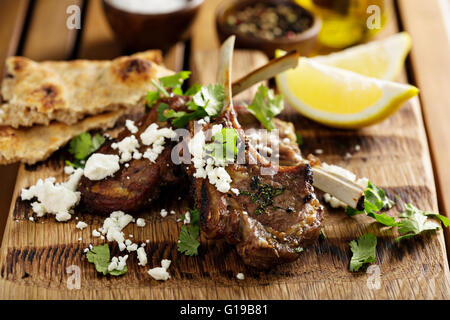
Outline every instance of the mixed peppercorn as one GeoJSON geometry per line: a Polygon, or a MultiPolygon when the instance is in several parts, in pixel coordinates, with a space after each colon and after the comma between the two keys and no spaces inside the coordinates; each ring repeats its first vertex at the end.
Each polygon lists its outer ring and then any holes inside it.
{"type": "Polygon", "coordinates": [[[285,3],[285,4],[259,3],[242,8],[240,11],[232,12],[227,16],[227,24],[231,27],[235,28],[240,32],[253,36],[268,40],[272,40],[278,38],[285,38],[292,39],[296,35],[310,28],[313,22],[312,17],[301,7],[294,5],[285,3]]]}

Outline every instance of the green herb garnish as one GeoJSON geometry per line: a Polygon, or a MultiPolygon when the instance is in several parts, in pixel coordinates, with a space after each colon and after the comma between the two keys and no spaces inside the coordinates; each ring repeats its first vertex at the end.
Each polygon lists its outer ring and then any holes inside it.
{"type": "Polygon", "coordinates": [[[210,155],[219,162],[225,163],[226,162],[233,162],[237,154],[237,147],[238,135],[237,131],[233,128],[224,128],[212,137],[213,143],[207,144],[206,146],[206,150],[209,151],[210,155]]]}
{"type": "Polygon", "coordinates": [[[241,191],[240,194],[250,196],[252,202],[258,204],[258,206],[255,210],[254,213],[258,215],[262,214],[266,208],[273,205],[274,199],[276,196],[280,195],[284,192],[285,188],[277,188],[270,185],[262,183],[258,176],[253,176],[251,179],[250,188],[255,192],[241,191]]]}
{"type": "Polygon", "coordinates": [[[86,253],[86,258],[87,256],[88,261],[94,264],[97,271],[105,275],[109,274],[115,276],[119,276],[125,274],[127,271],[127,265],[121,270],[116,270],[108,271],[108,267],[111,262],[110,259],[110,250],[108,244],[103,244],[105,245],[96,246],[86,253]]]}
{"type": "Polygon", "coordinates": [[[182,88],[184,81],[188,79],[191,73],[190,71],[182,71],[173,75],[160,78],[156,81],[152,79],[151,82],[155,87],[157,91],[151,91],[147,92],[146,100],[149,107],[151,107],[162,97],[170,97],[169,89],[171,90],[172,94],[182,96],[182,95],[191,96],[197,92],[198,85],[195,85],[186,91],[184,94],[182,88]]]}
{"type": "Polygon", "coordinates": [[[69,144],[69,151],[73,156],[75,160],[72,162],[67,160],[65,164],[72,166],[76,168],[83,168],[86,160],[90,155],[96,151],[102,146],[106,139],[101,135],[97,134],[92,137],[90,133],[83,133],[78,136],[72,139],[69,144]]]}
{"type": "Polygon", "coordinates": [[[376,251],[377,239],[374,235],[370,234],[365,234],[361,236],[357,242],[353,240],[349,244],[353,254],[350,263],[350,271],[354,272],[360,270],[363,266],[363,265],[367,263],[371,263],[375,262],[376,258],[376,251]]]}
{"type": "Polygon", "coordinates": [[[200,246],[200,242],[196,239],[200,236],[200,221],[199,212],[196,208],[190,211],[190,222],[188,226],[182,225],[181,227],[178,244],[178,251],[188,256],[193,256],[198,255],[198,247],[200,246]]]}
{"type": "Polygon", "coordinates": [[[298,146],[302,146],[303,145],[303,141],[302,134],[298,132],[295,133],[296,137],[296,141],[298,145],[298,146]]]}
{"type": "Polygon", "coordinates": [[[264,127],[270,131],[274,129],[273,118],[277,115],[283,110],[284,106],[283,99],[281,95],[275,96],[273,90],[268,88],[264,85],[260,85],[254,98],[253,102],[248,106],[248,110],[259,120],[264,127]]]}
{"type": "Polygon", "coordinates": [[[379,213],[383,209],[389,209],[393,206],[394,202],[387,197],[385,191],[369,182],[368,181],[368,185],[364,192],[364,210],[359,211],[348,206],[346,210],[347,215],[352,216],[365,213],[367,215],[373,218],[378,222],[384,225],[389,226],[396,226],[395,218],[388,216],[384,213],[379,213]]]}
{"type": "Polygon", "coordinates": [[[401,221],[398,224],[398,232],[404,235],[397,238],[396,237],[396,241],[400,241],[404,239],[408,239],[413,237],[426,231],[433,231],[439,229],[439,228],[436,224],[426,218],[429,216],[434,217],[439,219],[444,225],[446,227],[450,225],[450,220],[447,218],[441,215],[421,210],[409,203],[405,205],[405,211],[400,214],[401,221]]]}

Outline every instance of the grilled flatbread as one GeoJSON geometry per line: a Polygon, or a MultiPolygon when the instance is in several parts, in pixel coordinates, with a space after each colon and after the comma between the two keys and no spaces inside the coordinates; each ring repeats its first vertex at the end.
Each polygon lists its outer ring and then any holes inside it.
{"type": "Polygon", "coordinates": [[[25,128],[15,129],[11,127],[0,127],[0,165],[12,163],[20,161],[28,164],[32,164],[45,159],[75,136],[87,131],[98,128],[108,128],[113,127],[116,122],[125,111],[122,109],[95,116],[88,117],[81,121],[73,125],[69,125],[58,122],[53,122],[47,126],[42,125],[25,128]]]}
{"type": "Polygon", "coordinates": [[[122,57],[109,61],[78,60],[66,62],[36,62],[23,57],[11,57],[7,59],[6,64],[7,73],[3,81],[1,92],[0,125],[16,127],[23,126],[28,127],[36,124],[47,125],[54,120],[70,125],[76,123],[87,116],[134,106],[150,90],[154,90],[151,80],[174,73],[161,66],[162,58],[159,51],[147,51],[126,57],[122,57]]]}

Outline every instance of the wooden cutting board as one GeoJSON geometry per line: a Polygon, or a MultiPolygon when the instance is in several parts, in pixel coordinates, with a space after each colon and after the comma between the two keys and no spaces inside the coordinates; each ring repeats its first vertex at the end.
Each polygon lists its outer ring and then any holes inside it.
{"type": "MultiPolygon", "coordinates": [[[[78,220],[87,222],[90,226],[82,231],[75,228],[77,220],[58,224],[51,215],[33,222],[27,219],[32,215],[29,206],[16,200],[22,188],[35,184],[38,179],[54,176],[61,181],[65,179],[61,155],[57,154],[44,163],[31,167],[20,167],[0,254],[0,299],[413,299],[450,299],[449,271],[443,233],[417,238],[397,244],[394,240],[396,235],[390,230],[382,229],[369,218],[362,216],[348,218],[342,210],[330,210],[325,213],[324,226],[327,237],[306,250],[298,261],[277,267],[269,271],[257,271],[245,267],[232,247],[221,241],[208,241],[202,238],[199,257],[187,257],[177,253],[177,243],[180,223],[175,222],[191,204],[188,197],[189,185],[178,186],[163,193],[163,197],[148,210],[139,215],[147,220],[146,228],[137,228],[134,223],[125,229],[125,235],[132,234],[135,242],[151,241],[146,247],[149,260],[148,267],[138,267],[135,255],[131,254],[128,264],[129,271],[122,277],[105,277],[97,274],[93,266],[86,261],[83,251],[89,244],[97,245],[104,242],[91,236],[92,230],[102,226],[103,218],[77,211],[78,220]],[[379,289],[373,287],[375,273],[350,273],[348,269],[351,253],[348,243],[368,231],[378,237],[377,260],[374,265],[379,267],[379,289]],[[158,266],[163,258],[173,260],[170,269],[171,279],[163,283],[152,280],[146,270],[158,266]],[[67,285],[73,275],[73,270],[80,270],[80,289],[69,289],[67,285]],[[162,208],[177,211],[176,215],[163,218],[158,214],[162,208]],[[236,280],[236,273],[245,273],[245,281],[236,280]]],[[[420,208],[437,211],[436,191],[419,101],[413,98],[394,116],[380,124],[358,131],[333,130],[316,124],[300,116],[288,106],[281,117],[294,123],[296,128],[303,136],[302,151],[305,155],[319,148],[323,150],[321,160],[348,168],[360,176],[369,177],[373,183],[386,189],[391,197],[398,195],[405,201],[413,203],[420,208]],[[358,152],[355,148],[357,144],[362,148],[358,152]]],[[[218,41],[209,33],[205,33],[211,18],[204,22],[201,14],[198,24],[202,26],[202,32],[195,28],[192,46],[191,68],[197,81],[208,83],[215,73],[216,48],[209,45],[218,41]]],[[[238,77],[265,62],[265,57],[258,53],[239,50],[235,57],[234,76],[238,77]]],[[[247,92],[238,99],[245,100],[252,96],[247,92]]],[[[390,26],[385,33],[394,32],[395,27],[390,26]]],[[[397,215],[400,208],[396,207],[393,212],[397,215]]],[[[113,255],[119,251],[113,246],[113,255]]]]}

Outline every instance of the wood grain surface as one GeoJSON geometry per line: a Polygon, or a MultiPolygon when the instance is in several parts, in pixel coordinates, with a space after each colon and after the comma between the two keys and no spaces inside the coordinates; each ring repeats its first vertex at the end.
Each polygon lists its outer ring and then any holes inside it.
{"type": "MultiPolygon", "coordinates": [[[[33,222],[27,220],[31,214],[29,204],[18,201],[12,202],[0,255],[0,299],[322,299],[450,299],[449,271],[443,232],[413,239],[399,244],[394,241],[396,234],[375,224],[372,219],[364,216],[347,217],[342,210],[328,210],[325,215],[324,226],[327,238],[308,248],[298,261],[266,271],[258,271],[245,267],[232,247],[221,241],[208,241],[202,238],[199,257],[188,257],[178,254],[176,249],[180,224],[175,222],[191,204],[188,185],[180,185],[163,192],[163,197],[148,210],[138,215],[147,221],[146,228],[138,228],[133,223],[124,230],[126,235],[132,234],[135,242],[151,241],[146,248],[149,259],[148,267],[140,267],[134,254],[130,255],[127,274],[117,278],[100,276],[85,258],[83,251],[89,244],[97,245],[104,242],[91,236],[92,230],[101,226],[103,218],[77,211],[78,220],[88,222],[89,227],[81,231],[75,228],[77,220],[58,224],[51,215],[33,222]],[[368,231],[378,237],[377,260],[381,278],[379,289],[370,289],[371,275],[364,272],[352,273],[347,270],[351,255],[348,243],[368,231]],[[147,273],[148,268],[158,266],[164,257],[173,261],[170,268],[171,280],[164,282],[153,281],[147,273]],[[70,276],[65,269],[70,266],[79,266],[81,274],[81,289],[69,290],[66,284],[70,276]],[[163,219],[158,213],[163,208],[177,212],[163,219]],[[245,281],[236,280],[236,273],[245,273],[245,281]]],[[[437,211],[436,190],[419,99],[413,99],[392,117],[380,124],[357,131],[335,130],[321,126],[302,117],[288,106],[280,117],[294,123],[296,128],[303,136],[302,153],[306,155],[319,148],[323,150],[321,160],[348,168],[360,176],[370,177],[372,182],[386,189],[392,199],[398,194],[404,201],[413,203],[420,208],[437,211]],[[355,148],[356,144],[361,147],[358,152],[355,148]]],[[[208,82],[215,73],[214,55],[217,51],[218,42],[212,30],[193,31],[191,68],[196,74],[196,80],[208,82]]],[[[22,188],[32,185],[40,178],[54,176],[60,181],[67,179],[63,172],[63,162],[59,153],[40,165],[20,168],[14,195],[16,200],[22,188]]],[[[260,53],[241,51],[236,54],[234,69],[236,73],[250,71],[266,61],[260,53]]],[[[208,19],[218,1],[206,1],[198,19],[208,19]]],[[[385,36],[397,30],[395,20],[391,18],[391,23],[380,36],[385,36]]],[[[89,46],[82,44],[82,55],[90,57],[89,46]]],[[[402,209],[400,203],[393,210],[395,215],[402,209]]],[[[113,245],[113,255],[120,251],[113,245]]],[[[89,4],[87,16],[94,6],[89,4]]],[[[83,39],[88,38],[84,32],[83,39]]]]}
{"type": "MultiPolygon", "coordinates": [[[[3,77],[3,62],[7,56],[13,55],[17,52],[29,3],[29,0],[19,0],[17,1],[4,1],[0,2],[0,21],[2,21],[2,26],[0,29],[0,76],[3,77]]],[[[0,175],[1,179],[0,188],[0,240],[3,236],[3,233],[5,228],[14,186],[17,174],[18,167],[17,163],[12,165],[4,166],[0,166],[0,175]]]]}
{"type": "MultiPolygon", "coordinates": [[[[448,90],[450,81],[450,1],[444,0],[435,1],[443,3],[447,1],[447,6],[431,5],[425,1],[415,0],[400,0],[399,7],[404,27],[411,35],[413,43],[411,55],[411,71],[420,90],[420,98],[430,146],[434,168],[436,173],[436,181],[438,185],[438,193],[441,212],[450,215],[450,188],[448,188],[450,177],[449,163],[450,155],[450,135],[448,130],[450,117],[450,91],[448,90]]],[[[450,234],[447,229],[446,239],[449,239],[450,234]]],[[[450,242],[446,242],[448,250],[450,242]]]]}

